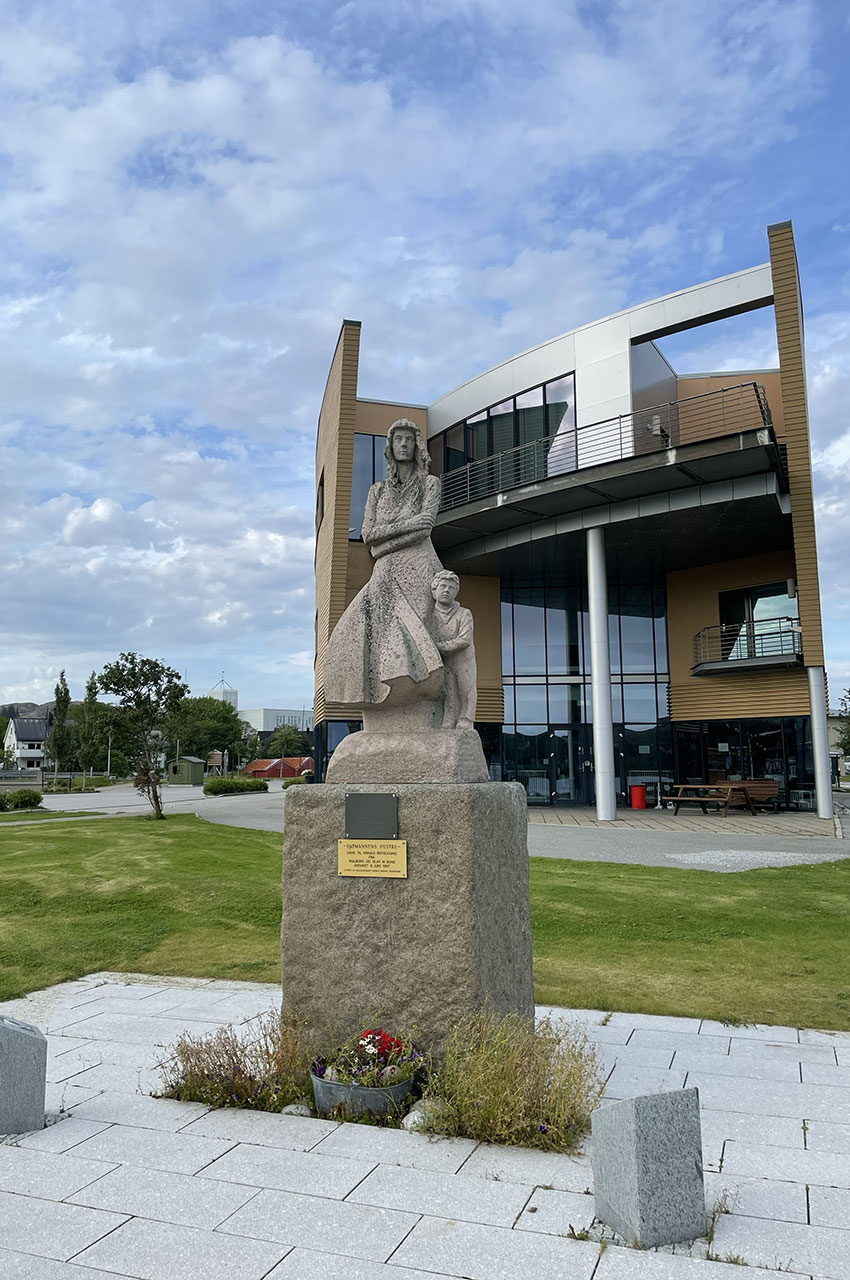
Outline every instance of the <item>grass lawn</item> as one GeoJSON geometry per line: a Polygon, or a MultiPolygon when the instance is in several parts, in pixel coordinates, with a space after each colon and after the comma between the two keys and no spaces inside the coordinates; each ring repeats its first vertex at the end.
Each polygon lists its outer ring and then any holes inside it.
{"type": "Polygon", "coordinates": [[[21,811],[13,811],[0,814],[0,823],[19,822],[24,821],[97,816],[100,811],[59,811],[37,810],[25,810],[21,811]]]}
{"type": "MultiPolygon", "coordinates": [[[[612,864],[531,859],[531,891],[537,1001],[544,1003],[850,1030],[850,861],[726,874],[612,864]]],[[[0,1000],[100,969],[269,981],[279,980],[280,835],[208,824],[193,816],[173,816],[159,823],[140,816],[9,828],[0,839],[0,1000]]]]}

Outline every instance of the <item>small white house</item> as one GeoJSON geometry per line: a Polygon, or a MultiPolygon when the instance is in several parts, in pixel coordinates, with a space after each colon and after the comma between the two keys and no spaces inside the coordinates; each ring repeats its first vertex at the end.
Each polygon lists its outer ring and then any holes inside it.
{"type": "Polygon", "coordinates": [[[48,762],[45,743],[49,732],[48,719],[40,718],[15,717],[10,719],[5,733],[3,747],[14,756],[14,763],[11,767],[16,769],[45,768],[48,762]]]}

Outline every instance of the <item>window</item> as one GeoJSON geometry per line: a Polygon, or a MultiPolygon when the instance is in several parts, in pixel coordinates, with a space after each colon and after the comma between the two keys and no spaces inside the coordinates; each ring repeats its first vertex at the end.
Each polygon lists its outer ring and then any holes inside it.
{"type": "Polygon", "coordinates": [[[317,488],[316,509],[316,520],[315,527],[317,533],[321,525],[324,514],[324,471],[322,471],[317,488]]]}
{"type": "Polygon", "coordinates": [[[362,534],[362,527],[368,493],[372,485],[386,478],[385,437],[362,433],[355,433],[350,515],[349,540],[359,540],[362,534]]]}
{"type": "Polygon", "coordinates": [[[796,620],[798,616],[798,603],[796,597],[788,596],[788,582],[784,581],[719,593],[719,610],[721,626],[721,651],[724,659],[741,659],[762,657],[767,654],[786,653],[793,654],[796,650],[798,633],[789,625],[782,626],[782,620],[796,620]]]}

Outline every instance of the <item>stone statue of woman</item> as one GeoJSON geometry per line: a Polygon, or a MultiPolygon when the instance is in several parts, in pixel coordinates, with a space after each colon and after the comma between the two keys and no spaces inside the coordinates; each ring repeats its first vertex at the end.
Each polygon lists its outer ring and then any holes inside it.
{"type": "Polygon", "coordinates": [[[372,485],[367,496],[362,536],[376,562],[370,579],[348,606],[330,638],[324,665],[327,700],[362,708],[368,715],[369,708],[388,708],[429,702],[422,706],[422,728],[431,726],[431,703],[442,695],[443,661],[433,638],[433,600],[430,586],[433,576],[442,568],[430,538],[439,507],[440,481],[428,474],[429,456],[419,428],[409,419],[399,419],[389,429],[385,451],[388,468],[387,480],[372,485]]]}

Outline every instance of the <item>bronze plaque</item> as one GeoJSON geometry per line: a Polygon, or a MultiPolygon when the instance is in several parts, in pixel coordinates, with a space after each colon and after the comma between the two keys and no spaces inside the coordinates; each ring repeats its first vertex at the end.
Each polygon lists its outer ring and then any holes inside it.
{"type": "Polygon", "coordinates": [[[407,840],[373,839],[338,839],[338,876],[356,877],[407,878],[407,840]]]}

